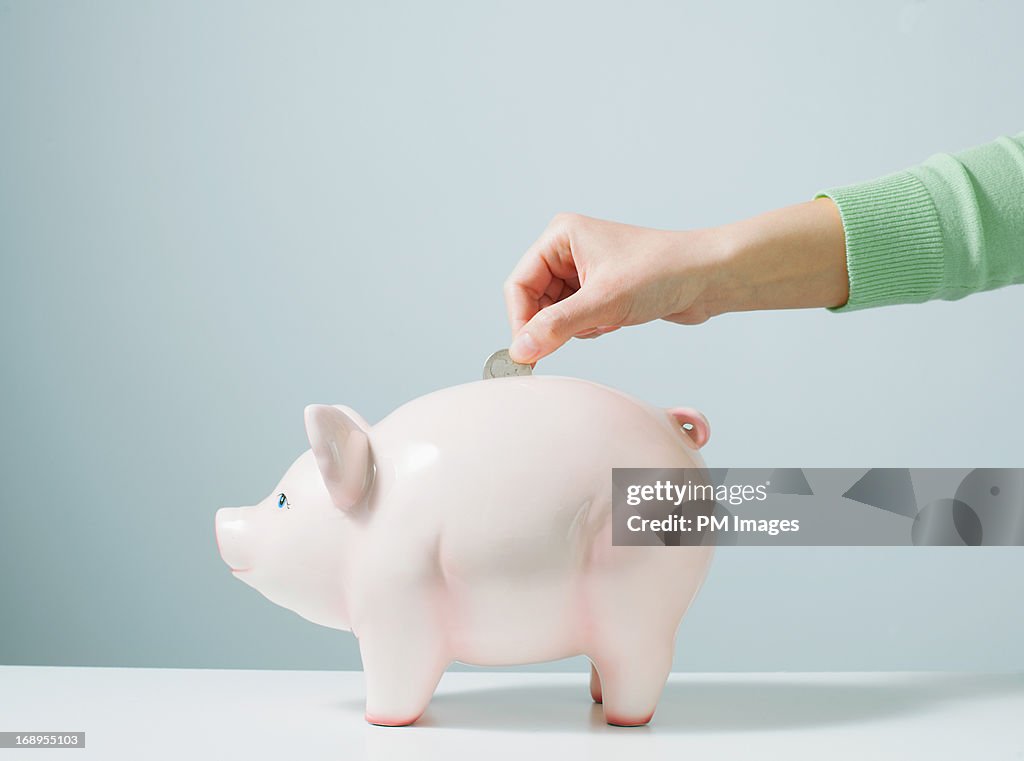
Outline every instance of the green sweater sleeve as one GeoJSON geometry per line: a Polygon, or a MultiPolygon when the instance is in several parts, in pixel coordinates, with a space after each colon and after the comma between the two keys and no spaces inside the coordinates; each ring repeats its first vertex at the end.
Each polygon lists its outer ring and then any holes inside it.
{"type": "Polygon", "coordinates": [[[974,293],[1024,281],[1024,132],[1014,137],[1001,137],[990,143],[956,154],[935,154],[918,166],[870,181],[822,191],[816,197],[830,197],[837,205],[844,225],[850,290],[848,304],[831,309],[839,312],[892,304],[917,303],[935,299],[955,300],[974,293]]]}

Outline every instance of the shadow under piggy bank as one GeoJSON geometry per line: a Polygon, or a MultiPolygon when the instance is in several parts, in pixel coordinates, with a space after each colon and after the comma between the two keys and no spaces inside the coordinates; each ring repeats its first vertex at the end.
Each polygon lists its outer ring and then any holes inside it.
{"type": "MultiPolygon", "coordinates": [[[[807,727],[867,723],[874,719],[887,720],[927,711],[940,703],[961,702],[1013,695],[1024,695],[1024,675],[1016,674],[852,674],[780,675],[709,675],[677,676],[667,684],[651,726],[622,728],[606,725],[601,706],[590,702],[586,675],[580,674],[579,684],[519,685],[462,690],[436,694],[427,711],[413,727],[534,732],[644,733],[649,731],[683,733],[732,732],[796,729],[807,727]]],[[[345,710],[362,710],[361,703],[345,701],[345,710]]],[[[388,734],[403,731],[389,728],[388,734]]]]}

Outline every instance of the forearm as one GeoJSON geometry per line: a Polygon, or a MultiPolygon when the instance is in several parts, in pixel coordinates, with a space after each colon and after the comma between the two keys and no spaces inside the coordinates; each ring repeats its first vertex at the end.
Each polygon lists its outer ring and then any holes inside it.
{"type": "Polygon", "coordinates": [[[716,245],[716,266],[711,272],[702,298],[708,314],[736,311],[824,306],[837,311],[938,299],[958,299],[969,294],[1024,281],[1024,133],[1016,138],[1003,138],[956,155],[939,154],[910,169],[865,182],[823,192],[813,201],[774,211],[705,232],[716,245]]]}
{"type": "Polygon", "coordinates": [[[817,307],[837,307],[846,303],[848,296],[848,282],[843,224],[836,206],[826,197],[769,212],[708,231],[718,242],[718,264],[710,273],[711,281],[705,292],[705,302],[710,314],[739,311],[817,307]]]}

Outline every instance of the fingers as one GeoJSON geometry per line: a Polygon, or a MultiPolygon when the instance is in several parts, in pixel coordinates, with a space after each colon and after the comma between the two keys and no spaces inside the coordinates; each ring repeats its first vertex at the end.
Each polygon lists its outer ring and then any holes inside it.
{"type": "Polygon", "coordinates": [[[587,335],[592,337],[617,328],[607,323],[614,321],[609,319],[609,305],[596,297],[589,288],[577,291],[568,297],[536,312],[520,329],[509,349],[511,360],[529,365],[554,351],[575,335],[587,335]]]}
{"type": "Polygon", "coordinates": [[[559,214],[551,221],[545,231],[527,251],[506,280],[504,290],[509,322],[515,337],[509,349],[512,360],[526,364],[533,364],[540,358],[554,351],[574,336],[592,338],[618,329],[620,319],[610,299],[600,297],[601,289],[588,279],[586,288],[582,286],[584,268],[573,242],[573,230],[579,231],[586,218],[568,214],[559,214]]]}
{"type": "Polygon", "coordinates": [[[525,253],[505,282],[504,293],[509,323],[514,335],[543,308],[567,297],[580,288],[580,279],[572,254],[567,225],[563,220],[563,214],[555,217],[544,232],[525,253]]]}

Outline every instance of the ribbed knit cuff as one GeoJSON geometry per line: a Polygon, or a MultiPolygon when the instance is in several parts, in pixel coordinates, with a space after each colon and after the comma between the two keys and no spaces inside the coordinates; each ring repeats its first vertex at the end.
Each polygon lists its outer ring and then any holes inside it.
{"type": "Polygon", "coordinates": [[[847,304],[829,309],[838,312],[894,304],[923,302],[936,297],[941,289],[943,276],[943,245],[938,213],[926,188],[919,179],[908,172],[899,172],[870,181],[819,192],[815,198],[828,197],[837,205],[844,225],[850,294],[847,304]]]}

